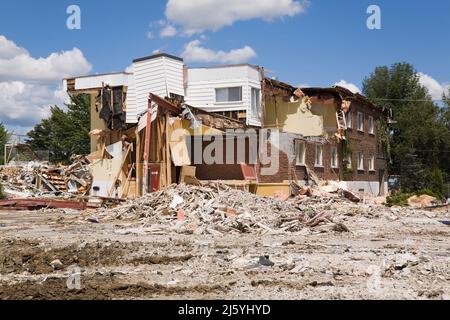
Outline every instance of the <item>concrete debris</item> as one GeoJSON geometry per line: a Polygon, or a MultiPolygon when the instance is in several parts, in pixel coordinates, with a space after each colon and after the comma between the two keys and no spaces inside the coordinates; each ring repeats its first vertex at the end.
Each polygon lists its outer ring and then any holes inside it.
{"type": "Polygon", "coordinates": [[[55,260],[53,260],[50,264],[54,270],[61,270],[63,267],[63,265],[61,261],[57,259],[55,260]]]}

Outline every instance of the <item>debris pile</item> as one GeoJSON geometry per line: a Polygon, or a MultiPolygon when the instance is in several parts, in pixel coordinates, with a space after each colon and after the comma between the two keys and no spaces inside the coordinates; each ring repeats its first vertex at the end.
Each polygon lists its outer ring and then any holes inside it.
{"type": "Polygon", "coordinates": [[[52,166],[44,162],[30,162],[25,165],[9,166],[0,167],[0,178],[2,181],[4,192],[9,198],[19,198],[57,196],[73,196],[71,195],[84,196],[89,192],[92,180],[88,167],[88,161],[83,157],[72,157],[73,163],[69,166],[57,165],[59,166],[52,166]]]}
{"type": "MultiPolygon", "coordinates": [[[[297,232],[306,227],[313,227],[323,223],[332,223],[336,227],[337,223],[332,222],[334,213],[321,207],[317,209],[300,205],[296,199],[285,201],[258,196],[244,191],[234,189],[219,183],[208,183],[207,185],[197,186],[183,184],[173,185],[161,191],[150,194],[112,209],[100,209],[97,213],[99,220],[105,220],[116,219],[130,221],[140,221],[146,233],[161,234],[172,232],[192,234],[211,234],[219,236],[229,232],[246,233],[256,232],[273,234],[287,232],[297,232]]],[[[344,225],[336,229],[349,231],[344,225]]]]}

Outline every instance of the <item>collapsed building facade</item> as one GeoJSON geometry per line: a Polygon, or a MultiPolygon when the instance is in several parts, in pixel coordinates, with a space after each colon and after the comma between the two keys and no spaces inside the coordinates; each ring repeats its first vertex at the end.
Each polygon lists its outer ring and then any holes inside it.
{"type": "Polygon", "coordinates": [[[91,194],[106,197],[136,197],[188,179],[195,184],[197,180],[218,180],[262,195],[289,194],[292,182],[301,185],[321,181],[335,181],[348,190],[365,192],[376,196],[387,194],[387,157],[381,142],[389,116],[389,109],[374,105],[363,96],[340,87],[328,88],[296,88],[276,80],[266,78],[263,68],[246,64],[204,68],[188,68],[181,58],[166,54],[159,54],[133,60],[133,73],[118,73],[78,77],[63,80],[69,94],[89,94],[91,103],[91,153],[88,157],[93,178],[91,194]],[[276,170],[263,171],[275,165],[261,158],[262,149],[268,153],[269,159],[276,160],[276,170]],[[203,157],[207,151],[215,157],[212,161],[203,157]]]}

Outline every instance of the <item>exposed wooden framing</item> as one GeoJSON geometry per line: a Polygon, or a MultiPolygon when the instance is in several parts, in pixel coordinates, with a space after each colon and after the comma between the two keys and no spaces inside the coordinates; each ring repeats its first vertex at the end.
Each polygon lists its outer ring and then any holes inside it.
{"type": "Polygon", "coordinates": [[[144,175],[143,175],[145,180],[144,183],[145,188],[145,192],[146,194],[149,190],[149,159],[150,145],[151,113],[151,108],[152,100],[150,97],[148,101],[147,120],[147,125],[145,130],[144,153],[144,162],[143,167],[144,171],[144,175]]]}
{"type": "Polygon", "coordinates": [[[124,185],[123,186],[122,191],[119,196],[119,198],[123,198],[124,195],[128,196],[129,189],[130,185],[130,181],[132,173],[135,168],[135,164],[134,163],[131,167],[127,176],[127,180],[126,180],[124,185]]]}
{"type": "Polygon", "coordinates": [[[166,160],[165,158],[166,166],[166,179],[167,183],[166,184],[167,186],[171,185],[172,181],[172,176],[171,167],[172,169],[171,163],[171,159],[169,141],[170,137],[169,135],[170,125],[169,120],[170,122],[170,117],[169,112],[166,112],[165,115],[165,153],[166,160]]]}
{"type": "Polygon", "coordinates": [[[141,134],[136,127],[136,192],[138,197],[142,196],[142,190],[141,186],[142,180],[142,174],[141,153],[141,134]]]}

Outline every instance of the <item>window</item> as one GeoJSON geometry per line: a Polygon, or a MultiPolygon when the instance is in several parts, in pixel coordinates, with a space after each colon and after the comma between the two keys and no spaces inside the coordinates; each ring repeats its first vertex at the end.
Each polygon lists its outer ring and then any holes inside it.
{"type": "Polygon", "coordinates": [[[369,170],[371,171],[375,171],[375,157],[373,156],[371,156],[368,161],[369,166],[369,170]]]}
{"type": "Polygon", "coordinates": [[[346,159],[347,165],[347,169],[351,170],[352,168],[352,155],[350,154],[348,155],[347,155],[346,159]]]}
{"type": "Polygon", "coordinates": [[[338,168],[338,155],[337,148],[335,147],[331,147],[331,167],[334,168],[338,168]]]}
{"type": "Polygon", "coordinates": [[[296,140],[295,143],[296,161],[296,165],[298,166],[305,165],[305,151],[306,153],[305,143],[299,140],[296,140]]]}
{"type": "Polygon", "coordinates": [[[362,152],[358,152],[358,170],[363,171],[364,169],[364,156],[362,152]]]}
{"type": "Polygon", "coordinates": [[[350,111],[346,113],[346,118],[347,128],[352,128],[352,114],[350,111]]]}
{"type": "Polygon", "coordinates": [[[358,131],[362,131],[363,133],[364,129],[364,117],[363,113],[359,112],[357,114],[357,129],[358,131]]]}
{"type": "Polygon", "coordinates": [[[217,88],[215,89],[216,93],[216,102],[238,102],[242,101],[242,87],[232,87],[228,88],[217,88]]]}
{"type": "Polygon", "coordinates": [[[260,89],[252,88],[251,89],[251,112],[253,116],[259,117],[259,112],[261,104],[260,89]]]}
{"type": "Polygon", "coordinates": [[[368,130],[369,134],[374,134],[374,118],[371,116],[369,116],[368,119],[368,130]]]}
{"type": "Polygon", "coordinates": [[[323,165],[323,146],[321,145],[316,145],[315,152],[315,166],[318,167],[322,167],[323,165]]]}

